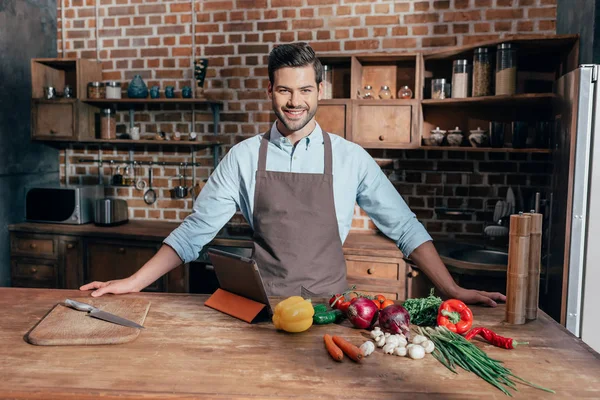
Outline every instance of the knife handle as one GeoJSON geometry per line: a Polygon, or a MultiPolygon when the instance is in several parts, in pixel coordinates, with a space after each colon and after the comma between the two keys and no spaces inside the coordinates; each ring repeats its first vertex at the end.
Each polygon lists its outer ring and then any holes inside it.
{"type": "Polygon", "coordinates": [[[89,312],[94,310],[95,308],[91,305],[75,301],[70,299],[65,299],[65,304],[70,307],[80,311],[85,311],[89,312]]]}

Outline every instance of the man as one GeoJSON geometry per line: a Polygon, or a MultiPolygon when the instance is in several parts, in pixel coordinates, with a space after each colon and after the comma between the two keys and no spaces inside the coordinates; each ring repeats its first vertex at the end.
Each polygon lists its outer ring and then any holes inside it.
{"type": "Polygon", "coordinates": [[[182,263],[195,260],[202,249],[230,219],[238,206],[254,230],[254,257],[260,269],[268,294],[282,296],[299,295],[303,288],[317,295],[329,295],[347,289],[345,262],[341,246],[350,230],[355,202],[366,211],[380,230],[395,241],[405,255],[409,256],[446,296],[460,299],[468,303],[483,303],[494,307],[497,300],[505,300],[504,295],[464,289],[455,284],[431,242],[431,238],[369,154],[358,145],[322,131],[314,118],[322,91],[322,66],[311,47],[304,42],[280,45],[271,52],[268,65],[269,79],[268,93],[277,119],[268,132],[246,140],[232,148],[213,173],[195,203],[193,212],[166,239],[156,255],[138,271],[126,279],[106,282],[95,282],[82,286],[81,290],[96,289],[91,296],[113,293],[137,292],[182,263]]]}

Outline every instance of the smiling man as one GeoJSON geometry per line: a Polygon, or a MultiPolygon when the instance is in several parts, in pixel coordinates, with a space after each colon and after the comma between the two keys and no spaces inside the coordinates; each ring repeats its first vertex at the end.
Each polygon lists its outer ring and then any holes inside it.
{"type": "Polygon", "coordinates": [[[105,293],[123,293],[139,291],[178,265],[195,260],[204,246],[208,244],[239,208],[254,230],[254,257],[260,269],[268,294],[281,296],[300,295],[303,288],[317,295],[327,295],[347,289],[346,269],[342,245],[350,230],[356,202],[365,210],[380,230],[394,241],[406,256],[410,256],[445,295],[471,303],[482,303],[493,306],[497,300],[506,300],[502,294],[463,289],[455,284],[431,242],[431,238],[371,156],[361,147],[338,136],[323,131],[314,118],[322,91],[322,66],[311,47],[304,43],[278,45],[270,54],[268,67],[269,77],[268,95],[277,119],[268,132],[243,141],[231,149],[213,173],[195,203],[193,212],[171,233],[155,256],[133,275],[125,279],[106,282],[95,282],[82,286],[82,290],[96,289],[91,295],[99,296],[105,293]]]}

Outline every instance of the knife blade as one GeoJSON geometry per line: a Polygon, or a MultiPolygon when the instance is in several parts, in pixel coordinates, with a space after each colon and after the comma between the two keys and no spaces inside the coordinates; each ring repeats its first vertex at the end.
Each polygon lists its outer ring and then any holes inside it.
{"type": "Polygon", "coordinates": [[[87,312],[87,316],[95,318],[120,325],[133,328],[144,329],[144,326],[138,324],[134,322],[110,313],[99,309],[91,305],[70,299],[66,299],[64,304],[72,308],[81,311],[87,312]]]}

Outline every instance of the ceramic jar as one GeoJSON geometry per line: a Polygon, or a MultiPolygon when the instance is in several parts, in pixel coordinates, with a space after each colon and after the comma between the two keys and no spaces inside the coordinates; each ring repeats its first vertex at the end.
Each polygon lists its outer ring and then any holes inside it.
{"type": "Polygon", "coordinates": [[[128,87],[127,93],[129,98],[148,98],[148,89],[145,83],[140,75],[135,75],[128,87]]]}
{"type": "Polygon", "coordinates": [[[448,144],[451,146],[460,146],[462,143],[463,139],[463,135],[461,130],[457,127],[455,127],[455,129],[448,131],[447,140],[448,144]]]}
{"type": "Polygon", "coordinates": [[[485,147],[489,145],[489,137],[486,130],[484,130],[479,127],[476,128],[478,129],[469,131],[470,133],[468,139],[472,147],[485,147]]]}
{"type": "Polygon", "coordinates": [[[446,132],[445,130],[441,130],[438,126],[436,129],[430,131],[430,137],[426,138],[423,138],[424,144],[428,146],[440,146],[442,143],[444,139],[446,132]]]}

